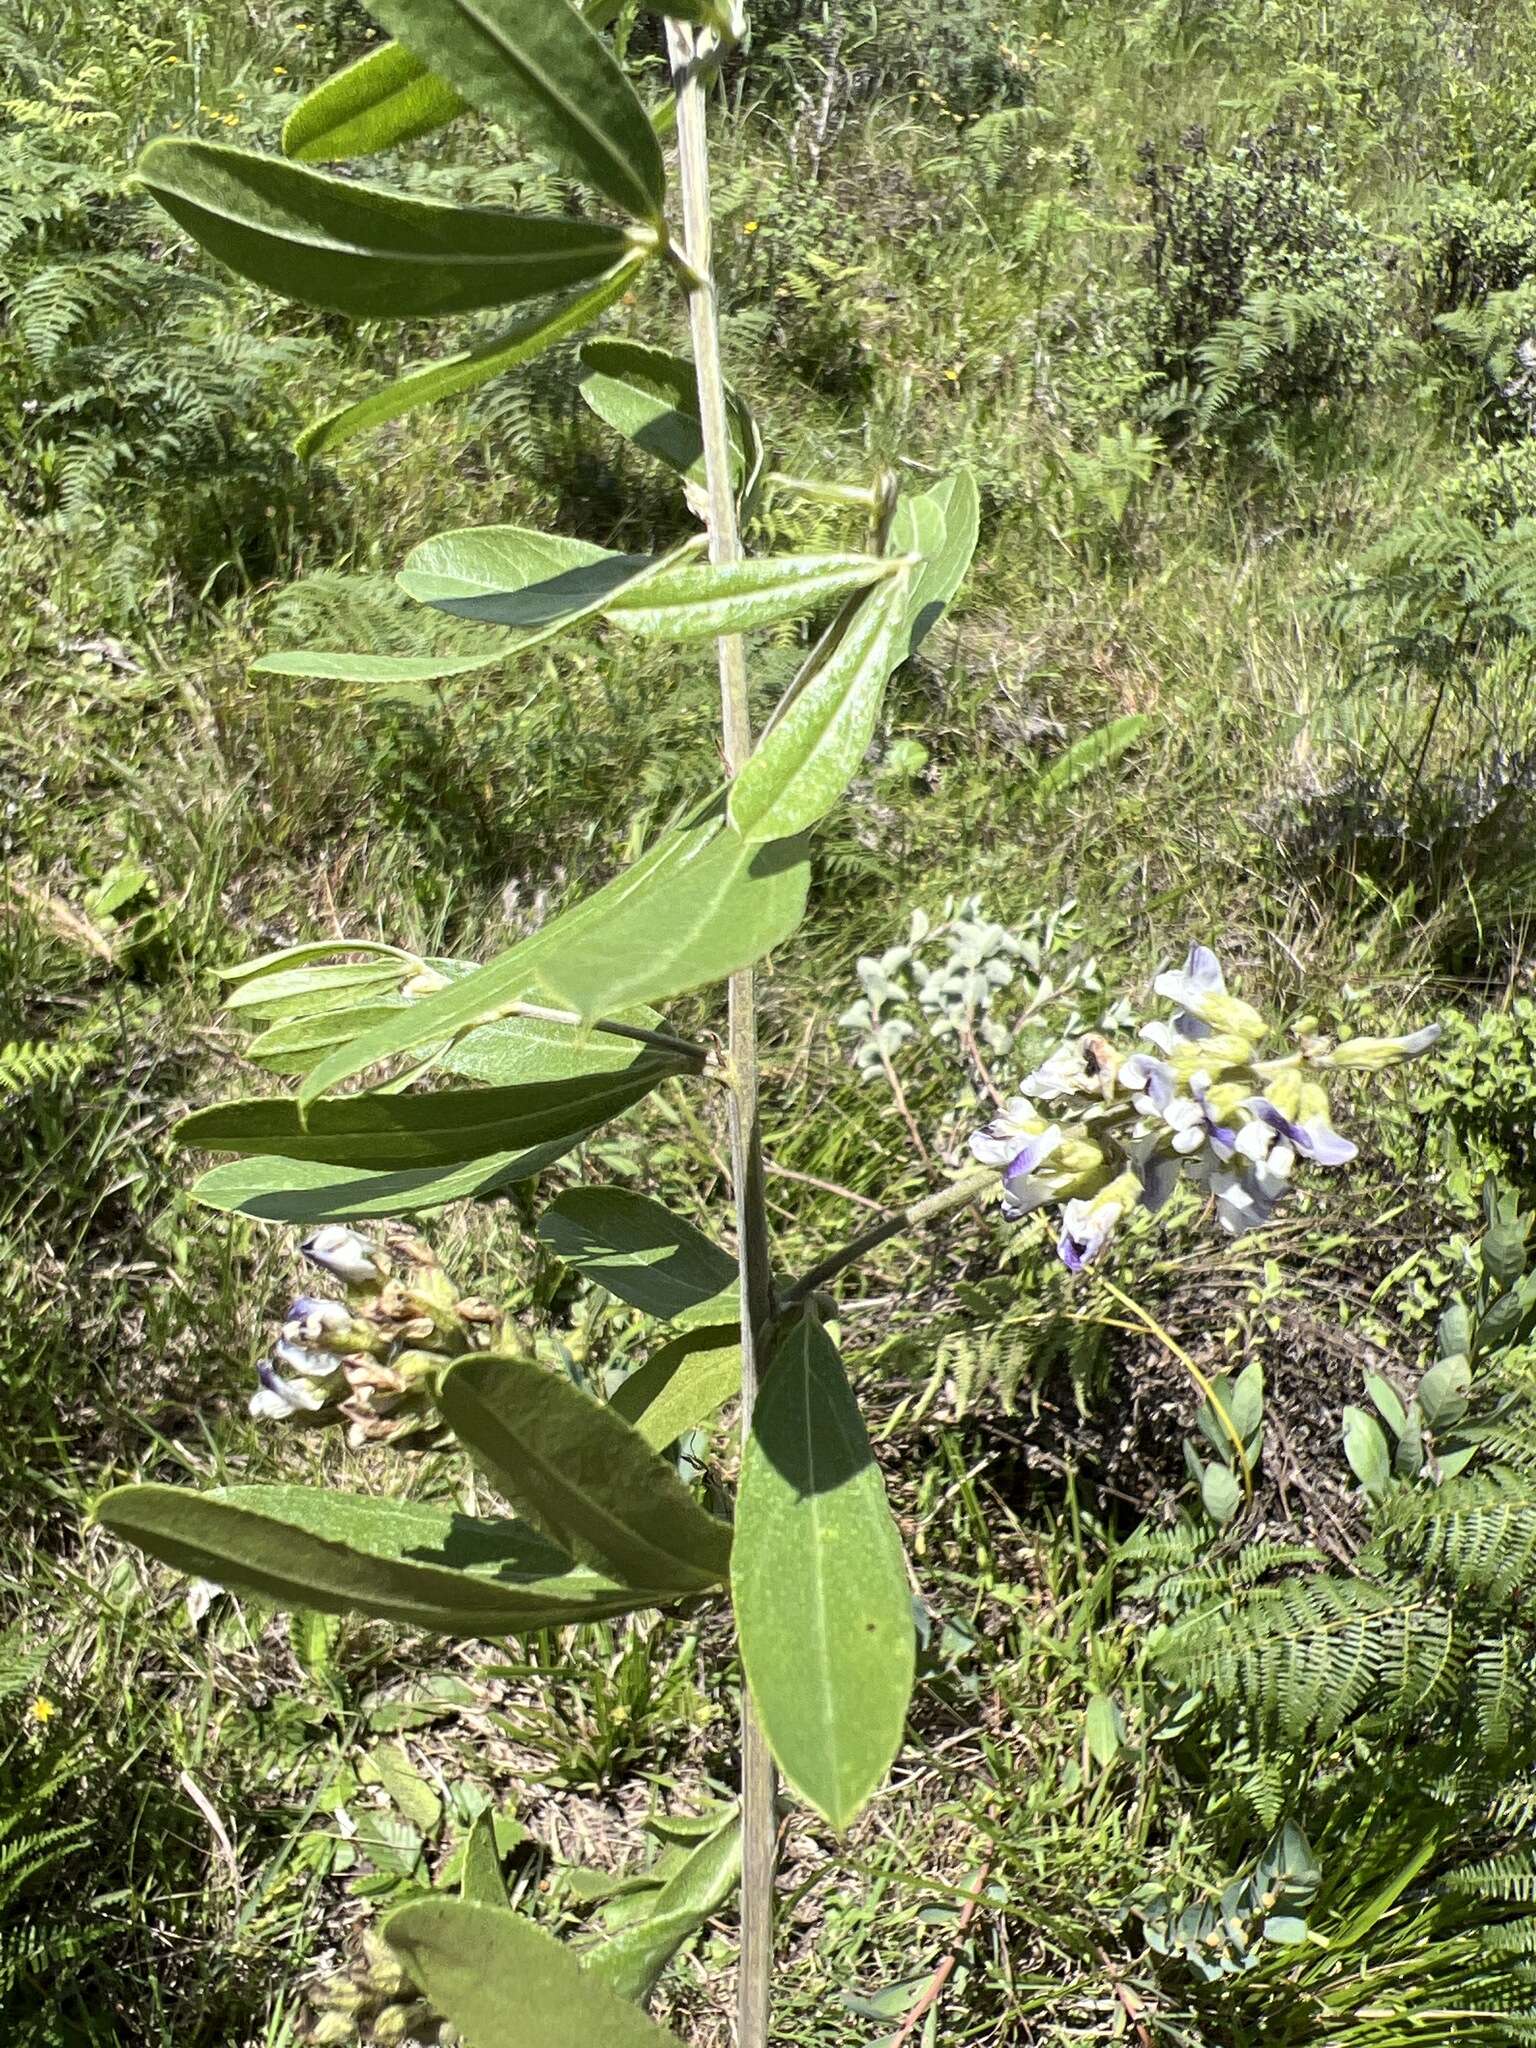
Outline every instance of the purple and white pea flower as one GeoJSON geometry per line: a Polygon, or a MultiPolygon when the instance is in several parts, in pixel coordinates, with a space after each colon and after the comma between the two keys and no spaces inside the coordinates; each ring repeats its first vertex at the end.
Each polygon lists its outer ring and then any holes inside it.
{"type": "Polygon", "coordinates": [[[1061,1147],[1063,1134],[1059,1125],[1046,1122],[1024,1098],[1017,1098],[969,1141],[972,1154],[983,1164],[1000,1168],[1003,1174],[1004,1209],[1011,1219],[1023,1215],[1050,1197],[1052,1190],[1048,1184],[1036,1190],[1033,1179],[1040,1167],[1061,1147]]]}
{"type": "Polygon", "coordinates": [[[1128,1169],[1091,1197],[1070,1200],[1064,1206],[1057,1253],[1070,1272],[1080,1272],[1098,1257],[1107,1241],[1128,1210],[1140,1202],[1143,1191],[1142,1179],[1134,1170],[1128,1169]]]}
{"type": "Polygon", "coordinates": [[[347,1286],[377,1286],[389,1272],[389,1261],[381,1248],[359,1233],[341,1225],[325,1225],[301,1243],[300,1252],[313,1263],[347,1286]]]}
{"type": "Polygon", "coordinates": [[[338,1371],[338,1358],[332,1353],[291,1341],[284,1336],[273,1348],[272,1364],[287,1373],[309,1379],[326,1379],[338,1371]]]}
{"type": "Polygon", "coordinates": [[[1171,1029],[1180,1038],[1202,1038],[1213,1032],[1228,1033],[1256,1041],[1267,1035],[1268,1025],[1254,1007],[1228,993],[1219,960],[1211,948],[1198,944],[1191,947],[1183,969],[1166,971],[1154,980],[1154,993],[1178,1007],[1171,1029]]]}
{"type": "Polygon", "coordinates": [[[1340,1134],[1320,1115],[1299,1119],[1291,1117],[1264,1095],[1246,1097],[1243,1106],[1255,1120],[1263,1125],[1290,1149],[1319,1165],[1328,1166],[1344,1164],[1357,1156],[1358,1146],[1340,1134]]]}
{"type": "Polygon", "coordinates": [[[1022,1097],[1049,1103],[1068,1097],[1096,1095],[1102,1092],[1100,1073],[1081,1041],[1066,1041],[1019,1084],[1022,1097]]]}
{"type": "Polygon", "coordinates": [[[327,1395],[304,1379],[284,1379],[270,1359],[260,1361],[257,1368],[258,1388],[248,1401],[248,1412],[254,1419],[287,1421],[300,1414],[314,1414],[327,1406],[327,1395]]]}

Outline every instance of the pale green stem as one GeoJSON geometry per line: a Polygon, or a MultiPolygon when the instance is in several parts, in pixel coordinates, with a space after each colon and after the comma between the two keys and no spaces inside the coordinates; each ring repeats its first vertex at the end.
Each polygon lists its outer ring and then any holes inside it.
{"type": "Polygon", "coordinates": [[[889,1239],[908,1230],[920,1228],[956,1210],[973,1204],[1000,1186],[997,1170],[989,1167],[971,1172],[935,1193],[886,1216],[882,1221],[831,1253],[793,1283],[783,1296],[783,1307],[790,1308],[809,1298],[818,1288],[889,1239]]]}
{"type": "MultiPolygon", "coordinates": [[[[682,240],[705,465],[710,559],[716,563],[735,562],[741,554],[714,286],[705,82],[716,39],[669,18],[667,32],[677,116],[678,175],[684,216],[682,240]]],[[[732,976],[729,985],[728,1068],[731,1158],[738,1242],[742,1371],[741,1428],[744,1439],[750,1427],[772,1312],[772,1283],[759,1117],[755,981],[751,968],[732,976]]],[[[774,1946],[774,1891],[777,1849],[776,1775],[765,1737],[744,1687],[741,1719],[743,1839],[741,1946],[738,1980],[738,2048],[767,2048],[774,1946]]],[[[744,644],[735,634],[717,640],[726,775],[738,774],[751,752],[752,736],[744,644]]]]}

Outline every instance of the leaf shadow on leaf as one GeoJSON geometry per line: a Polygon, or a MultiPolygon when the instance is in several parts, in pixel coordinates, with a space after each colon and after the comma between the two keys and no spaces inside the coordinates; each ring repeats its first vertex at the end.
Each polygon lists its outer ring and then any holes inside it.
{"type": "Polygon", "coordinates": [[[462,597],[444,596],[431,599],[432,608],[467,618],[521,627],[542,626],[604,598],[649,566],[653,558],[647,555],[617,555],[609,560],[577,566],[518,590],[462,597]]]}
{"type": "Polygon", "coordinates": [[[400,1557],[411,1562],[465,1571],[497,1579],[554,1578],[576,1569],[570,1556],[529,1523],[512,1517],[490,1523],[467,1516],[454,1514],[445,1540],[439,1545],[416,1545],[402,1548],[400,1557]]]}
{"type": "MultiPolygon", "coordinates": [[[[803,1415],[778,1402],[761,1405],[755,1413],[751,1432],[758,1446],[780,1477],[803,1499],[834,1492],[853,1481],[877,1462],[863,1430],[843,1427],[807,1432],[803,1415]]],[[[783,1371],[788,1361],[781,1359],[772,1370],[783,1371]]]]}

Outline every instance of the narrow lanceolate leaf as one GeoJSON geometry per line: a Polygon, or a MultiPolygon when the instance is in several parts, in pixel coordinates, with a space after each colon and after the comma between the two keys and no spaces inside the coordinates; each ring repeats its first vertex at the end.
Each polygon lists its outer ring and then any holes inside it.
{"type": "Polygon", "coordinates": [[[386,942],[332,939],[301,942],[213,970],[220,979],[232,985],[239,985],[260,977],[287,971],[291,968],[335,957],[339,954],[358,954],[395,960],[403,974],[418,972],[421,964],[416,956],[386,942]]]}
{"type": "Polygon", "coordinates": [[[730,786],[729,809],[732,824],[750,844],[776,839],[806,830],[834,807],[856,776],[873,739],[887,678],[903,650],[908,607],[908,576],[890,577],[851,604],[815,649],[759,743],[730,786]]]}
{"type": "Polygon", "coordinates": [[[338,160],[392,149],[420,137],[455,119],[467,107],[464,99],[449,84],[431,74],[425,64],[398,44],[390,43],[369,52],[310,92],[285,120],[280,142],[285,156],[305,163],[338,160]]]}
{"type": "Polygon", "coordinates": [[[1098,727],[1061,753],[1037,775],[1030,791],[1038,799],[1060,795],[1106,770],[1141,739],[1153,722],[1149,714],[1130,714],[1098,727]]]}
{"type": "Polygon", "coordinates": [[[922,564],[910,588],[908,604],[908,636],[903,658],[913,654],[956,594],[973,558],[979,531],[979,496],[973,472],[963,469],[928,490],[900,500],[892,524],[890,539],[891,552],[921,556],[922,564]]]}
{"type": "Polygon", "coordinates": [[[513,126],[525,139],[636,219],[662,224],[665,176],[660,146],[646,113],[610,48],[565,0],[387,0],[374,0],[373,11],[393,34],[482,113],[513,126]]]}
{"type": "Polygon", "coordinates": [[[162,138],[148,145],[134,175],[187,232],[230,268],[288,299],[361,318],[396,319],[469,311],[571,289],[608,273],[632,251],[631,231],[590,221],[525,216],[416,198],[342,177],[326,175],[283,159],[190,139],[162,138]]]}
{"type": "MultiPolygon", "coordinates": [[[[628,340],[604,339],[588,342],[581,350],[581,396],[596,415],[621,435],[686,478],[701,482],[705,468],[694,363],[688,358],[628,340]]],[[[750,464],[754,437],[750,413],[737,395],[729,392],[727,412],[733,485],[739,488],[750,464]]]]}
{"type": "Polygon", "coordinates": [[[507,658],[517,643],[501,638],[486,651],[471,655],[446,653],[439,656],[392,656],[311,649],[278,650],[250,665],[250,674],[333,681],[366,686],[385,686],[440,681],[479,670],[507,658]]]}
{"type": "Polygon", "coordinates": [[[572,1150],[588,1131],[564,1140],[518,1152],[492,1153],[462,1166],[382,1172],[272,1156],[255,1156],[226,1163],[202,1175],[190,1189],[193,1198],[209,1208],[274,1222],[309,1223],[425,1214],[461,1200],[489,1198],[517,1181],[532,1178],[572,1150]]]}
{"type": "Polygon", "coordinates": [[[719,1409],[740,1393],[741,1369],[739,1326],[722,1324],[692,1330],[664,1345],[616,1389],[608,1405],[630,1423],[653,1449],[660,1450],[710,1421],[719,1409]]]}
{"type": "Polygon", "coordinates": [[[723,822],[724,798],[717,797],[610,883],[495,960],[413,1007],[409,1014],[358,1039],[315,1067],[300,1088],[299,1101],[306,1104],[381,1061],[423,1046],[451,1043],[501,1015],[510,1002],[525,1001],[573,1010],[588,1020],[614,1015],[635,1004],[659,1002],[719,980],[760,958],[797,926],[804,912],[809,871],[803,843],[793,840],[751,849],[723,822]]]}
{"type": "Polygon", "coordinates": [[[298,1486],[250,1486],[199,1492],[187,1487],[147,1484],[116,1488],[96,1508],[97,1521],[174,1567],[287,1606],[363,1615],[451,1635],[476,1638],[603,1618],[647,1603],[634,1592],[577,1566],[533,1531],[507,1520],[480,1520],[438,1508],[298,1486]]]}
{"type": "Polygon", "coordinates": [[[696,1847],[658,1891],[649,1912],[641,1920],[618,1931],[582,1959],[585,1970],[620,1997],[639,2004],[648,1999],[668,1962],[682,1945],[727,1903],[741,1875],[741,1827],[739,1815],[735,1814],[696,1847]]]}
{"type": "Polygon", "coordinates": [[[384,1923],[385,1938],[432,2007],[450,2022],[468,2048],[682,2048],[677,2039],[587,1971],[564,1945],[520,1913],[442,1896],[423,1899],[395,1910],[384,1923]]]}
{"type": "Polygon", "coordinates": [[[780,1342],[759,1394],[742,1460],[731,1582],[744,1670],[770,1746],[787,1780],[835,1827],[845,1827],[882,1782],[901,1742],[914,1673],[915,1637],[902,1547],[856,1403],[832,1340],[808,1315],[780,1342]]]}
{"type": "Polygon", "coordinates": [[[326,414],[303,431],[294,442],[296,454],[306,459],[331,451],[349,439],[422,406],[464,394],[530,360],[589,325],[622,296],[648,260],[651,252],[642,248],[631,253],[597,283],[569,295],[549,310],[530,316],[476,347],[418,365],[355,401],[326,414]]]}
{"type": "Polygon", "coordinates": [[[644,1055],[622,1071],[495,1089],[447,1090],[416,1094],[365,1094],[314,1104],[302,1118],[299,1103],[281,1097],[223,1104],[192,1113],[175,1128],[177,1143],[206,1150],[269,1155],[386,1172],[467,1164],[492,1154],[573,1141],[573,1136],[629,1109],[668,1075],[683,1070],[679,1061],[644,1055]]]}
{"type": "Polygon", "coordinates": [[[638,635],[680,642],[750,631],[802,616],[907,568],[907,561],[852,554],[830,554],[793,557],[758,557],[728,564],[685,562],[660,570],[654,576],[614,592],[603,606],[604,614],[615,624],[638,635]]]}
{"type": "Polygon", "coordinates": [[[360,962],[336,962],[326,965],[304,965],[243,980],[224,998],[224,1007],[245,1022],[270,1022],[323,1014],[328,1010],[348,1008],[365,998],[396,989],[401,981],[401,964],[394,959],[373,957],[360,962]]]}
{"type": "Polygon", "coordinates": [[[667,1320],[720,1322],[731,1313],[738,1283],[736,1261],[689,1222],[676,1216],[661,1203],[624,1189],[580,1185],[564,1192],[541,1216],[538,1238],[590,1279],[645,1313],[667,1320]]]}
{"type": "Polygon", "coordinates": [[[625,1583],[678,1593],[699,1592],[722,1581],[729,1564],[730,1531],[698,1505],[673,1470],[616,1414],[555,1373],[525,1360],[476,1355],[462,1360],[445,1375],[441,1395],[442,1412],[450,1427],[506,1498],[572,1556],[625,1583]]]}

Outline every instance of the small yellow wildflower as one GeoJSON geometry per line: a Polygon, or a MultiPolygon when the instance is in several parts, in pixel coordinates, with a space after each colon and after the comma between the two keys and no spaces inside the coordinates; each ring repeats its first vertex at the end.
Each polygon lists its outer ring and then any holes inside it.
{"type": "Polygon", "coordinates": [[[58,1709],[52,1701],[43,1696],[38,1696],[32,1701],[29,1711],[30,1717],[34,1722],[44,1725],[56,1716],[58,1709]]]}
{"type": "Polygon", "coordinates": [[[287,68],[281,65],[274,65],[272,68],[272,74],[276,77],[285,77],[288,75],[287,68]]]}
{"type": "Polygon", "coordinates": [[[959,370],[953,367],[949,367],[944,370],[943,375],[946,380],[953,382],[958,382],[959,378],[959,370]]]}
{"type": "Polygon", "coordinates": [[[758,232],[760,223],[755,219],[751,219],[743,223],[742,232],[745,235],[752,235],[758,232]]]}

